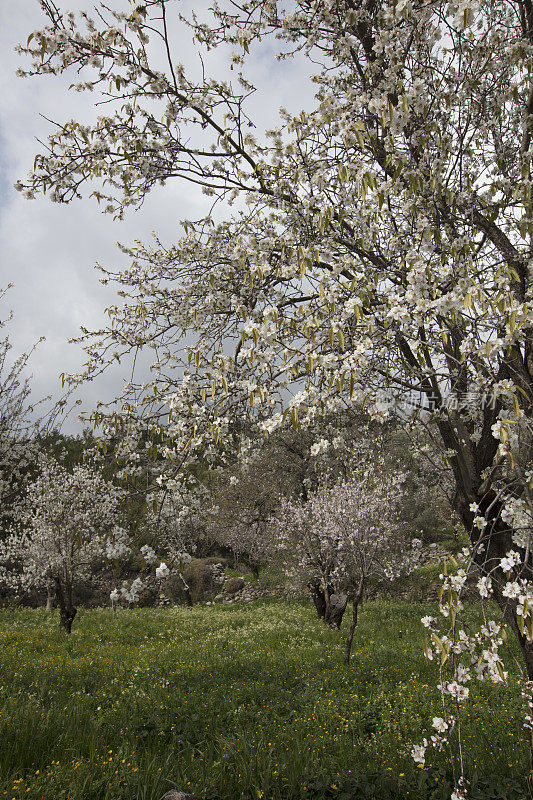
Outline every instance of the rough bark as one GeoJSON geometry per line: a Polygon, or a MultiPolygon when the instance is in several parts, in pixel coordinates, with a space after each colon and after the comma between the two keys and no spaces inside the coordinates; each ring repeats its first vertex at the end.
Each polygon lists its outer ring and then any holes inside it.
{"type": "Polygon", "coordinates": [[[324,622],[331,627],[340,629],[344,613],[347,605],[348,599],[347,595],[341,592],[330,594],[324,622]]]}
{"type": "Polygon", "coordinates": [[[319,618],[323,620],[325,624],[338,629],[340,628],[348,600],[347,595],[335,591],[333,586],[329,584],[326,589],[322,588],[319,581],[315,578],[308,583],[310,594],[319,618]]]}
{"type": "Polygon", "coordinates": [[[311,598],[316,608],[317,616],[324,621],[326,610],[326,603],[324,591],[320,586],[318,580],[314,579],[307,584],[310,592],[311,598]]]}
{"type": "Polygon", "coordinates": [[[69,635],[71,632],[72,624],[77,612],[77,608],[73,605],[72,590],[72,586],[68,583],[64,587],[60,577],[54,577],[55,596],[60,613],[60,629],[69,635]]]}

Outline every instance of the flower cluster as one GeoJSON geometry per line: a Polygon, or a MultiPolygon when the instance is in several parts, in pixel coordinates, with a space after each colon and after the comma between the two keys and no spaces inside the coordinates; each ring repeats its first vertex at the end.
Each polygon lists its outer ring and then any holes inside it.
{"type": "MultiPolygon", "coordinates": [[[[129,604],[137,603],[139,600],[140,593],[144,586],[142,579],[137,576],[131,583],[122,585],[120,592],[120,596],[129,604]]],[[[118,597],[118,591],[114,590],[111,594],[113,599],[118,597]]]]}
{"type": "Polygon", "coordinates": [[[157,567],[155,571],[155,575],[157,579],[162,579],[166,577],[170,574],[170,570],[164,562],[161,562],[159,566],[157,567]]]}
{"type": "Polygon", "coordinates": [[[114,526],[105,543],[105,551],[106,557],[110,560],[119,560],[131,552],[130,539],[128,532],[124,529],[118,526],[114,526]]]}

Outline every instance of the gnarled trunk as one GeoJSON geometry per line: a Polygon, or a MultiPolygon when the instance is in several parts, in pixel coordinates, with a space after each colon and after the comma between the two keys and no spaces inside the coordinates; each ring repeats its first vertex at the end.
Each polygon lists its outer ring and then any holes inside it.
{"type": "Polygon", "coordinates": [[[340,629],[343,617],[348,601],[348,596],[343,593],[339,592],[330,594],[325,616],[325,623],[331,627],[340,629]]]}
{"type": "Polygon", "coordinates": [[[319,580],[315,578],[307,584],[319,618],[323,620],[325,624],[338,629],[340,628],[348,600],[347,595],[335,591],[332,585],[329,583],[325,590],[320,584],[319,580]]]}
{"type": "Polygon", "coordinates": [[[252,561],[251,561],[249,566],[253,576],[255,580],[259,580],[260,570],[260,566],[258,562],[252,561]]]}
{"type": "Polygon", "coordinates": [[[71,632],[72,624],[77,611],[75,607],[72,606],[68,608],[60,608],[60,629],[69,635],[71,632]]]}
{"type": "Polygon", "coordinates": [[[72,624],[77,612],[77,608],[73,605],[72,590],[72,586],[68,582],[64,587],[60,577],[54,577],[55,594],[60,613],[60,629],[69,635],[71,632],[72,624]]]}
{"type": "Polygon", "coordinates": [[[309,580],[308,586],[312,600],[315,606],[317,615],[320,619],[324,620],[326,611],[326,604],[325,593],[317,579],[309,580]]]}

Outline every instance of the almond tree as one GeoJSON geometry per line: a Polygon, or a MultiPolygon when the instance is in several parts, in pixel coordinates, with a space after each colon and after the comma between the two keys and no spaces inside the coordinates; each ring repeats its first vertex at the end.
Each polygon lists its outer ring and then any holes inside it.
{"type": "Polygon", "coordinates": [[[156,578],[166,577],[172,572],[179,582],[188,606],[193,606],[191,591],[184,574],[184,567],[190,562],[203,534],[201,526],[205,510],[207,492],[201,487],[195,486],[194,490],[170,480],[170,485],[153,497],[155,511],[147,508],[145,523],[146,530],[151,533],[151,543],[148,547],[149,557],[146,553],[146,546],[140,549],[148,566],[162,560],[155,555],[163,553],[165,559],[156,570],[156,578]]]}
{"type": "Polygon", "coordinates": [[[352,605],[352,620],[346,644],[345,663],[349,663],[352,644],[358,617],[358,609],[370,584],[374,586],[394,579],[411,570],[419,563],[421,540],[410,541],[399,519],[402,497],[403,476],[389,472],[368,472],[344,481],[331,488],[322,485],[304,502],[284,501],[278,517],[275,521],[278,543],[285,555],[285,569],[289,575],[317,582],[324,594],[326,606],[325,621],[329,618],[328,610],[332,594],[344,593],[352,605]]]}
{"type": "Polygon", "coordinates": [[[24,502],[18,513],[18,529],[10,533],[0,545],[0,579],[13,588],[45,587],[49,580],[53,582],[54,593],[60,614],[60,628],[67,633],[71,632],[72,623],[77,612],[74,599],[77,582],[90,571],[93,559],[105,557],[115,560],[129,552],[130,547],[127,532],[114,524],[121,496],[119,489],[86,466],[76,466],[70,472],[55,460],[42,456],[38,475],[28,488],[24,502]]]}
{"type": "Polygon", "coordinates": [[[213,481],[210,490],[211,507],[204,505],[204,515],[210,538],[229,548],[240,561],[248,566],[255,578],[259,577],[260,568],[274,555],[271,538],[271,519],[276,514],[282,498],[306,497],[309,490],[317,486],[320,475],[323,481],[325,471],[337,478],[342,473],[347,455],[346,441],[354,434],[346,419],[341,436],[338,429],[340,420],[328,425],[323,419],[320,424],[307,429],[279,431],[267,439],[261,434],[241,438],[239,450],[218,478],[213,481]],[[313,454],[317,440],[325,435],[332,435],[336,443],[324,452],[313,454]]]}

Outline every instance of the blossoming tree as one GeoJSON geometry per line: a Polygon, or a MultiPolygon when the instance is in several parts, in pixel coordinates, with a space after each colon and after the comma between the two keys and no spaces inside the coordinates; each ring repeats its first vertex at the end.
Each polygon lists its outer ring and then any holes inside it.
{"type": "Polygon", "coordinates": [[[214,4],[211,18],[184,20],[174,0],[133,1],[124,13],[98,6],[98,15],[63,13],[52,0],[40,0],[48,24],[20,48],[31,60],[24,74],[74,73],[73,88],[106,100],[95,123],[58,123],[30,178],[18,186],[29,197],[41,190],[66,203],[89,187],[104,210],[120,215],[141,204],[152,187],[172,179],[199,184],[221,203],[238,201],[238,210],[217,225],[211,218],[184,222],[184,235],[176,244],[126,247],[131,263],[122,271],[105,273],[102,280],[118,282],[126,302],[110,309],[113,324],[88,342],[89,374],[145,344],[158,349],[151,382],[126,386],[122,413],[107,418],[121,430],[141,411],[150,429],[160,427],[164,409],[175,452],[190,452],[224,436],[234,415],[251,410],[267,433],[291,420],[295,425],[321,412],[363,402],[374,415],[421,422],[441,445],[455,482],[454,508],[472,537],[473,555],[518,642],[528,678],[533,681],[533,605],[510,603],[508,583],[525,581],[520,596],[528,597],[532,561],[529,540],[532,497],[531,430],[533,388],[531,135],[533,120],[532,58],[533,8],[530,0],[432,0],[332,0],[314,5],[298,0],[288,8],[273,0],[214,4]],[[307,58],[315,73],[316,103],[309,112],[282,110],[278,127],[253,135],[246,102],[254,88],[245,69],[248,56],[267,39],[275,38],[281,56],[307,58]],[[205,69],[198,80],[173,56],[177,21],[189,26],[197,46],[205,51],[205,69]],[[209,50],[232,45],[233,81],[209,74],[209,50]],[[508,550],[517,554],[506,572],[508,550]]]}
{"type": "Polygon", "coordinates": [[[346,644],[345,663],[349,663],[352,644],[358,616],[358,609],[370,584],[375,586],[391,580],[411,570],[419,563],[421,540],[409,541],[404,528],[398,521],[402,497],[402,475],[386,472],[369,471],[341,482],[332,488],[323,485],[309,495],[308,501],[298,503],[285,500],[275,522],[278,543],[285,556],[285,568],[288,574],[317,582],[326,597],[325,621],[329,618],[328,612],[332,594],[343,593],[352,604],[352,620],[346,644]]]}
{"type": "Polygon", "coordinates": [[[86,466],[75,466],[71,473],[55,460],[42,456],[38,475],[28,488],[26,497],[18,515],[18,529],[10,533],[0,545],[0,578],[12,586],[26,589],[34,586],[43,587],[51,580],[54,586],[55,597],[60,613],[60,628],[69,634],[77,611],[74,602],[76,583],[88,572],[94,559],[106,557],[114,561],[129,552],[130,547],[126,531],[114,524],[122,492],[86,466]]]}

